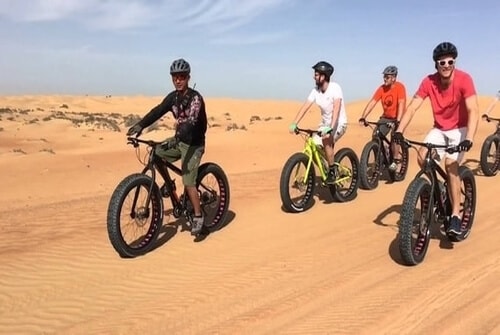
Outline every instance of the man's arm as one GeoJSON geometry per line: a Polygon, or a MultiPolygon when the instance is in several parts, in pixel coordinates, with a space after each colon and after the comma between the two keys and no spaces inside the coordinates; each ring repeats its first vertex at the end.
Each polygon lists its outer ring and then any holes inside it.
{"type": "Polygon", "coordinates": [[[362,113],[361,117],[362,119],[366,119],[371,112],[375,106],[377,102],[376,100],[372,98],[365,107],[362,113]]]}
{"type": "Polygon", "coordinates": [[[465,99],[466,106],[469,115],[468,120],[466,139],[472,142],[475,136],[478,124],[479,118],[479,109],[477,95],[472,95],[465,99]]]}
{"type": "Polygon", "coordinates": [[[301,107],[296,115],[295,120],[294,118],[293,124],[298,124],[304,116],[308,109],[312,106],[313,102],[314,101],[306,100],[301,107]]]}
{"type": "Polygon", "coordinates": [[[151,125],[165,114],[172,109],[174,97],[173,93],[165,97],[163,101],[152,109],[143,117],[141,121],[139,121],[139,125],[143,128],[145,128],[151,125]]]}
{"type": "Polygon", "coordinates": [[[424,99],[417,95],[415,95],[410,102],[408,106],[402,116],[398,127],[396,131],[397,132],[403,133],[409,124],[413,117],[415,113],[421,106],[424,100],[424,99]]]}
{"type": "Polygon", "coordinates": [[[397,118],[397,121],[400,122],[403,115],[405,111],[406,99],[406,91],[405,87],[401,84],[401,90],[400,95],[398,98],[397,118]]]}

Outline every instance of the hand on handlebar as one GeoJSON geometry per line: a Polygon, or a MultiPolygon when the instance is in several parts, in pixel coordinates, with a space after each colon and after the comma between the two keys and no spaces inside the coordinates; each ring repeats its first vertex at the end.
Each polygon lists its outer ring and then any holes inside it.
{"type": "Polygon", "coordinates": [[[457,147],[457,150],[462,151],[466,151],[466,152],[470,150],[473,144],[472,141],[468,140],[463,140],[465,141],[460,142],[457,147]]]}
{"type": "Polygon", "coordinates": [[[329,135],[332,131],[332,128],[328,126],[324,126],[320,128],[319,131],[321,137],[325,137],[329,135]]]}
{"type": "Polygon", "coordinates": [[[395,120],[395,121],[388,123],[388,127],[396,130],[397,129],[399,125],[399,121],[395,120]]]}
{"type": "Polygon", "coordinates": [[[360,118],[358,121],[361,126],[364,126],[366,127],[370,124],[367,123],[365,118],[360,118]]]}
{"type": "Polygon", "coordinates": [[[297,129],[297,125],[296,123],[292,123],[291,125],[290,123],[289,129],[290,133],[295,133],[297,129]]]}
{"type": "Polygon", "coordinates": [[[395,132],[392,137],[393,142],[397,144],[402,144],[405,140],[403,134],[400,132],[395,132]]]}
{"type": "Polygon", "coordinates": [[[137,124],[133,126],[128,130],[126,135],[129,136],[133,136],[131,135],[137,134],[136,138],[137,137],[139,137],[143,130],[142,126],[141,126],[138,124],[137,124]]]}

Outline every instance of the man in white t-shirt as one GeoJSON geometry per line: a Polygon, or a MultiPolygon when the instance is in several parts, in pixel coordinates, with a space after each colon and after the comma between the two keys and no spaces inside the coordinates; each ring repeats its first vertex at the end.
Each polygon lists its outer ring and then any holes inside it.
{"type": "Polygon", "coordinates": [[[334,67],[326,61],[320,61],[312,67],[314,70],[314,78],[316,86],[311,92],[306,100],[298,112],[295,119],[289,128],[291,133],[295,132],[297,125],[314,102],[318,105],[321,111],[321,122],[318,130],[321,132],[322,142],[330,169],[328,175],[327,183],[334,183],[336,176],[334,161],[334,145],[340,137],[344,135],[347,127],[347,119],[343,97],[343,93],[339,84],[329,80],[334,72],[334,67]]]}

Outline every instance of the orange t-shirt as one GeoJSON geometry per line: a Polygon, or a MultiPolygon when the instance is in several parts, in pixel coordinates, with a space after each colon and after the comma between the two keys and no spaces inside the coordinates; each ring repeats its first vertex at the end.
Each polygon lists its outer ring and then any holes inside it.
{"type": "Polygon", "coordinates": [[[389,87],[382,85],[377,89],[373,96],[373,99],[378,102],[380,99],[384,111],[382,117],[394,119],[397,117],[398,107],[398,100],[403,99],[406,105],[406,91],[405,87],[402,83],[395,81],[393,85],[389,87]]]}

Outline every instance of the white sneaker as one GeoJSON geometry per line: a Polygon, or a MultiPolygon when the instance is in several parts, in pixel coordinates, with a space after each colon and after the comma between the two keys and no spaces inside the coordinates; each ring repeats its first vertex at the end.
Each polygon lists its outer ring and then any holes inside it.
{"type": "Polygon", "coordinates": [[[393,162],[389,165],[388,169],[391,171],[396,171],[397,167],[397,164],[394,162],[393,162]]]}
{"type": "Polygon", "coordinates": [[[197,217],[198,216],[193,216],[193,220],[191,230],[191,235],[197,235],[201,233],[204,223],[204,218],[203,216],[197,217]]]}

